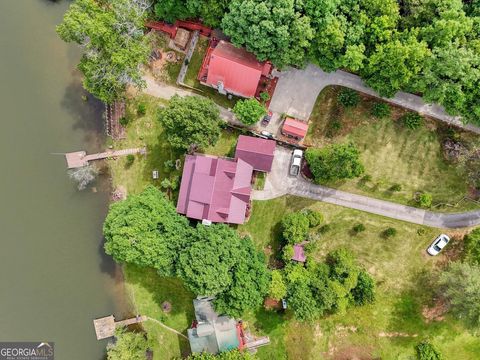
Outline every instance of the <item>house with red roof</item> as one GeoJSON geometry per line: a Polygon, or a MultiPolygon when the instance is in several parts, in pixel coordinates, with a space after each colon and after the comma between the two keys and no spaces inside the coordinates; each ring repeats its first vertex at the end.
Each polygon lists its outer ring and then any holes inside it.
{"type": "Polygon", "coordinates": [[[284,122],[281,132],[282,134],[286,136],[295,138],[299,140],[303,139],[306,135],[308,130],[308,124],[305,122],[289,117],[287,117],[284,122]]]}
{"type": "Polygon", "coordinates": [[[197,154],[186,156],[177,205],[177,212],[190,218],[214,222],[238,224],[244,223],[250,204],[251,190],[251,182],[253,171],[253,166],[240,159],[235,160],[197,154]]]}
{"type": "Polygon", "coordinates": [[[231,94],[242,97],[250,98],[255,96],[260,80],[262,76],[268,76],[272,68],[271,63],[267,62],[260,62],[256,59],[255,55],[242,48],[238,48],[228,42],[222,40],[217,43],[215,47],[210,47],[203,62],[198,78],[202,84],[215,88],[222,94],[231,94]]]}
{"type": "Polygon", "coordinates": [[[276,143],[274,140],[260,138],[242,135],[240,135],[236,147],[235,158],[243,160],[252,166],[255,171],[267,172],[271,171],[276,143]]]}

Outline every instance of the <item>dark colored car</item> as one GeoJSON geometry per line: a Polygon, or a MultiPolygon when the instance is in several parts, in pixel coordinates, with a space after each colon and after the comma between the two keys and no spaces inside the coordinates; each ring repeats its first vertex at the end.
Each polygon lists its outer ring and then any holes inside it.
{"type": "Polygon", "coordinates": [[[268,125],[272,117],[273,114],[270,110],[267,115],[265,115],[261,122],[261,124],[265,126],[268,125]]]}

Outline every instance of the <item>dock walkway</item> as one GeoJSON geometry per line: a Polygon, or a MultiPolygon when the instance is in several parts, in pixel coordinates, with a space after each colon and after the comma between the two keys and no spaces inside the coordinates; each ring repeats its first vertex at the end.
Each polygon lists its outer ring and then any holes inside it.
{"type": "Polygon", "coordinates": [[[116,321],[113,315],[93,320],[94,324],[97,340],[108,338],[114,336],[116,328],[122,327],[143,322],[147,320],[147,316],[141,316],[139,315],[133,318],[128,319],[120,321],[116,321]]]}
{"type": "Polygon", "coordinates": [[[85,151],[80,151],[68,153],[65,154],[68,169],[80,168],[86,166],[91,161],[105,159],[113,157],[124,156],[137,153],[144,154],[146,153],[146,148],[132,148],[130,149],[116,150],[112,150],[100,153],[93,154],[87,155],[85,151]]]}

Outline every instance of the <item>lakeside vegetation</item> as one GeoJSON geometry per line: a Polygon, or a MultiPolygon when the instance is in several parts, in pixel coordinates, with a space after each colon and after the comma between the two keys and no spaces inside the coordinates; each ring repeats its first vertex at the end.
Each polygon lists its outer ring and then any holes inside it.
{"type": "Polygon", "coordinates": [[[360,151],[360,158],[365,170],[364,174],[356,179],[326,182],[326,185],[347,191],[413,206],[418,206],[415,200],[416,194],[426,192],[433,196],[433,209],[437,211],[452,211],[456,212],[478,208],[478,203],[462,199],[470,196],[469,187],[465,175],[458,165],[445,159],[441,143],[450,136],[459,141],[474,144],[479,142],[473,134],[455,129],[451,129],[435,120],[425,119],[423,125],[413,130],[406,128],[400,120],[408,111],[389,105],[391,113],[380,119],[372,115],[372,107],[380,101],[370,97],[360,95],[357,106],[345,107],[340,104],[338,98],[343,88],[331,86],[324,89],[319,95],[310,118],[310,125],[305,144],[315,147],[324,147],[330,144],[352,141],[360,151]]]}

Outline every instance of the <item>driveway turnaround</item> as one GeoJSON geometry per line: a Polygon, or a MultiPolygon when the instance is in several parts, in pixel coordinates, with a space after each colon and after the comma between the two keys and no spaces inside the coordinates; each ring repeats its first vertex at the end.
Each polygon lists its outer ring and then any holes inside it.
{"type": "Polygon", "coordinates": [[[288,194],[325,202],[371,213],[395,219],[417,224],[440,228],[459,228],[475,226],[480,224],[480,210],[461,213],[438,213],[377,199],[350,193],[314,184],[304,179],[300,176],[296,177],[292,177],[288,176],[288,170],[290,163],[291,151],[282,147],[277,146],[273,163],[272,170],[268,175],[266,179],[264,190],[257,190],[253,192],[253,200],[267,200],[279,197],[288,194]]]}
{"type": "Polygon", "coordinates": [[[312,111],[318,95],[324,87],[331,85],[340,85],[384,100],[390,103],[415,111],[419,113],[462,128],[480,134],[480,127],[469,124],[464,124],[459,117],[448,115],[441,106],[434,104],[426,104],[421,97],[409,93],[399,92],[392,98],[383,98],[370,88],[366,86],[360,77],[340,70],[330,73],[325,72],[315,65],[310,64],[304,69],[291,69],[281,72],[277,72],[273,75],[280,77],[270,104],[270,110],[279,113],[284,113],[307,121],[312,111]]]}

